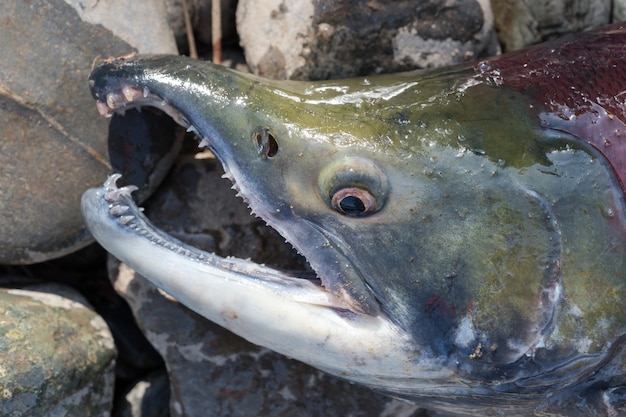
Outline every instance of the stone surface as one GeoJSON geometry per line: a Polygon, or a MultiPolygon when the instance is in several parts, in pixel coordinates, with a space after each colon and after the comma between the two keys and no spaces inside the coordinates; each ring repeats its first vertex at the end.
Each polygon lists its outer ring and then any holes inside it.
{"type": "MultiPolygon", "coordinates": [[[[0,265],[0,287],[15,288],[23,288],[27,286],[55,283],[72,288],[83,294],[93,308],[104,320],[109,328],[116,346],[117,356],[115,363],[115,400],[112,412],[112,417],[128,416],[120,413],[130,412],[131,408],[142,412],[144,417],[165,417],[161,414],[150,413],[153,404],[159,411],[168,410],[169,382],[152,384],[154,376],[160,373],[167,380],[164,363],[161,357],[138,329],[131,311],[127,304],[114,290],[106,273],[107,254],[102,248],[95,244],[67,256],[42,263],[20,266],[0,265]],[[166,404],[165,408],[157,404],[152,397],[156,397],[166,404]],[[142,404],[142,395],[149,404],[142,404]],[[146,387],[147,382],[152,385],[146,387]]],[[[22,326],[30,326],[29,321],[38,322],[39,316],[28,317],[24,316],[22,326]]],[[[70,375],[74,370],[66,369],[70,375]]],[[[0,403],[0,416],[3,409],[0,403]]]]}
{"type": "Polygon", "coordinates": [[[495,54],[498,50],[489,0],[411,1],[381,1],[277,0],[266,1],[240,0],[237,11],[237,28],[247,61],[254,73],[270,78],[287,79],[329,79],[447,65],[495,54]]]}
{"type": "Polygon", "coordinates": [[[112,337],[104,321],[88,306],[83,298],[74,289],[54,284],[49,284],[17,289],[0,289],[0,409],[5,417],[27,416],[32,417],[61,417],[65,416],[104,417],[109,415],[112,405],[113,397],[115,350],[112,337]]]}
{"type": "Polygon", "coordinates": [[[118,37],[134,47],[140,53],[164,53],[175,54],[177,50],[171,29],[168,23],[165,0],[151,0],[148,8],[144,2],[133,0],[65,0],[65,2],[72,6],[83,21],[96,25],[102,25],[116,37],[118,37]]]}
{"type": "Polygon", "coordinates": [[[626,20],[626,0],[612,0],[612,11],[611,22],[618,22],[626,20]]]}
{"type": "MultiPolygon", "coordinates": [[[[128,301],[142,330],[165,359],[172,388],[170,410],[172,417],[237,416],[364,416],[406,417],[425,416],[424,411],[416,407],[357,386],[265,349],[251,344],[201,317],[173,300],[126,266],[112,259],[110,263],[110,275],[117,291],[128,301]]],[[[203,154],[199,158],[187,157],[177,165],[160,190],[146,204],[146,213],[154,222],[178,237],[223,255],[233,254],[289,268],[303,268],[302,260],[285,245],[283,239],[252,216],[230,188],[230,182],[221,178],[222,170],[217,162],[203,154]]]]}
{"type": "Polygon", "coordinates": [[[119,397],[115,405],[115,412],[112,417],[169,417],[169,402],[170,394],[169,381],[166,370],[153,372],[137,382],[128,390],[119,397]]]}
{"type": "MultiPolygon", "coordinates": [[[[0,32],[0,112],[0,180],[3,185],[0,191],[0,263],[31,263],[62,256],[88,244],[92,239],[83,224],[80,209],[80,197],[85,188],[101,184],[111,170],[107,140],[107,121],[99,116],[90,94],[87,78],[95,59],[128,54],[134,50],[134,43],[128,43],[101,25],[90,22],[102,7],[121,3],[117,1],[72,1],[73,6],[62,0],[0,1],[2,28],[0,32]],[[76,10],[84,11],[82,19],[76,10]]],[[[129,10],[118,7],[115,20],[117,34],[121,33],[120,22],[126,22],[126,28],[150,28],[155,24],[152,12],[129,14],[129,10]]],[[[175,51],[162,46],[156,47],[168,34],[159,36],[146,29],[140,29],[151,36],[152,47],[141,45],[141,51],[175,51]]]]}
{"type": "Polygon", "coordinates": [[[585,30],[607,24],[611,21],[611,0],[532,0],[526,1],[492,0],[492,5],[496,29],[504,51],[509,51],[522,48],[526,46],[562,36],[566,34],[585,30]]]}
{"type": "Polygon", "coordinates": [[[223,173],[220,163],[209,153],[187,154],[180,157],[177,163],[160,188],[145,204],[145,212],[156,225],[176,237],[204,250],[214,252],[221,256],[231,255],[243,258],[250,258],[258,262],[266,262],[283,268],[294,269],[304,269],[304,259],[296,255],[278,234],[261,220],[251,215],[249,210],[242,200],[235,197],[229,180],[220,177],[223,173]]]}

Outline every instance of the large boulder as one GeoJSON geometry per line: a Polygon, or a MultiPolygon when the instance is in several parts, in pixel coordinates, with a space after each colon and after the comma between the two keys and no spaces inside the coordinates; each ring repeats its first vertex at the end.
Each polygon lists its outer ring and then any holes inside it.
{"type": "Polygon", "coordinates": [[[489,0],[454,0],[443,2],[436,0],[399,2],[390,0],[375,1],[329,0],[271,0],[267,1],[239,0],[237,12],[237,28],[247,61],[254,73],[270,78],[287,79],[329,79],[447,65],[494,55],[498,50],[489,0]]]}
{"type": "Polygon", "coordinates": [[[496,28],[504,51],[509,51],[521,48],[544,41],[560,37],[570,33],[581,31],[608,24],[611,20],[612,0],[534,0],[524,1],[492,0],[492,4],[496,28]]]}
{"type": "Polygon", "coordinates": [[[54,284],[19,289],[0,288],[0,407],[3,416],[58,417],[72,416],[91,417],[109,416],[113,403],[114,371],[116,352],[112,336],[104,320],[94,312],[82,297],[74,289],[54,284]]]}
{"type": "MultiPolygon", "coordinates": [[[[122,170],[111,163],[108,141],[108,121],[100,117],[89,92],[88,77],[95,60],[134,52],[176,53],[176,47],[166,21],[164,6],[157,7],[164,0],[154,1],[149,9],[132,0],[86,1],[68,0],[0,1],[2,28],[0,32],[0,127],[0,182],[0,263],[23,264],[38,262],[64,255],[84,246],[93,240],[83,224],[80,212],[80,196],[85,189],[100,184],[113,169],[122,170]]],[[[139,162],[159,160],[159,154],[145,154],[139,162]]],[[[148,141],[159,142],[153,135],[148,141]]]]}

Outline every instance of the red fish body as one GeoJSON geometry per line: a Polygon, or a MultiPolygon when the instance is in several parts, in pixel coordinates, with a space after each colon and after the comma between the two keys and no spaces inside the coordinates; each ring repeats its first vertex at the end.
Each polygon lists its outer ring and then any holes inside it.
{"type": "Polygon", "coordinates": [[[615,171],[623,189],[626,182],[626,24],[616,24],[525,49],[479,62],[475,69],[487,82],[524,92],[531,98],[543,126],[572,134],[591,144],[607,159],[615,171]]]}

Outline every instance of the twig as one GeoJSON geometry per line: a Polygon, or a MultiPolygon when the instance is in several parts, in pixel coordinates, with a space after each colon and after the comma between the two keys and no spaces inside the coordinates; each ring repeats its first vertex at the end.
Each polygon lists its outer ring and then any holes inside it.
{"type": "Polygon", "coordinates": [[[188,7],[187,0],[181,0],[185,25],[186,33],[189,46],[189,57],[197,59],[198,55],[196,47],[195,40],[188,7]]]}
{"type": "Polygon", "coordinates": [[[217,64],[222,64],[222,38],[221,15],[221,0],[212,0],[212,12],[211,16],[212,20],[212,48],[213,62],[217,64]]]}

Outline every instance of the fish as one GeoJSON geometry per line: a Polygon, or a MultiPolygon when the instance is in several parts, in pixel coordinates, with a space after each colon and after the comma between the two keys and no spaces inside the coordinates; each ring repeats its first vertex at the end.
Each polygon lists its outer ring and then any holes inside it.
{"type": "Polygon", "coordinates": [[[315,278],[234,257],[223,258],[186,245],[154,227],[132,200],[133,186],[118,186],[119,173],[112,176],[100,187],[86,190],[81,202],[85,224],[103,247],[192,310],[246,339],[340,377],[449,415],[615,415],[624,410],[624,345],[626,341],[626,226],[624,193],[626,180],[626,25],[616,24],[491,58],[444,68],[325,81],[273,81],[181,56],[142,56],[106,61],[93,70],[88,83],[103,117],[144,105],[159,108],[196,135],[219,160],[239,197],[303,256],[315,273],[315,278]]]}

